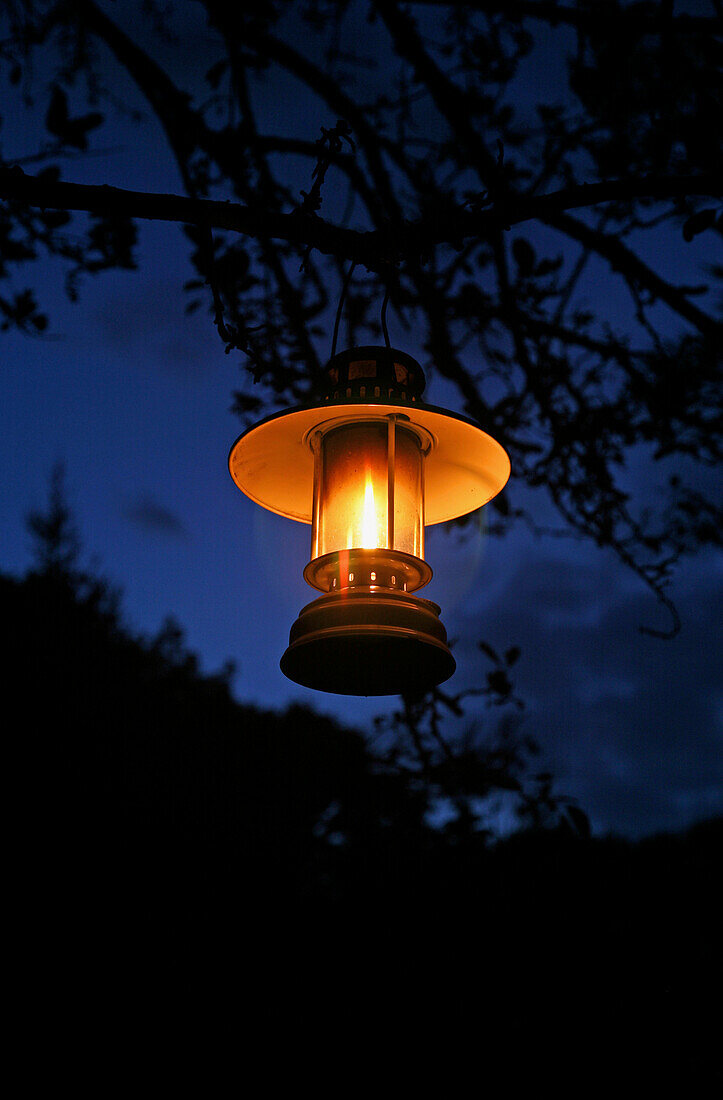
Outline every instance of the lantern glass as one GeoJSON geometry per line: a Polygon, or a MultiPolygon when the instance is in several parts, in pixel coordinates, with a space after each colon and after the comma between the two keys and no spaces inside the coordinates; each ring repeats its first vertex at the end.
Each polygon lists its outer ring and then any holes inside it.
{"type": "Polygon", "coordinates": [[[397,424],[395,435],[394,500],[394,548],[419,558],[424,559],[424,486],[423,482],[424,460],[419,438],[397,424]]]}
{"type": "Polygon", "coordinates": [[[305,574],[310,583],[323,590],[362,583],[420,587],[432,575],[424,562],[424,454],[420,436],[391,417],[343,423],[318,433],[312,441],[315,457],[315,476],[311,549],[312,560],[305,574]],[[326,568],[329,556],[346,555],[352,551],[354,560],[365,559],[364,569],[347,568],[348,556],[340,570],[326,568]],[[391,558],[373,553],[382,549],[392,553],[394,561],[401,561],[399,555],[415,559],[396,571],[391,558]],[[374,566],[375,556],[380,559],[378,572],[374,566]]]}
{"type": "Polygon", "coordinates": [[[322,438],[317,461],[320,465],[320,485],[316,531],[312,536],[312,558],[343,549],[387,547],[388,534],[387,497],[387,424],[379,423],[347,424],[331,431],[322,438]]]}
{"type": "Polygon", "coordinates": [[[360,548],[370,549],[381,548],[395,549],[419,558],[423,557],[423,458],[419,437],[387,420],[346,424],[328,431],[319,441],[316,459],[318,484],[313,517],[311,554],[313,558],[337,551],[360,548]]]}

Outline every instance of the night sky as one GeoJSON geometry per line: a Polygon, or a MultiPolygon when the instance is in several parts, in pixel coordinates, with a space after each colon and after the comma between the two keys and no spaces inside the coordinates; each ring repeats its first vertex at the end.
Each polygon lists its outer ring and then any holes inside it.
{"type": "MultiPolygon", "coordinates": [[[[27,272],[52,320],[48,335],[34,340],[14,334],[2,336],[3,398],[0,408],[0,456],[3,474],[1,569],[19,575],[31,564],[26,514],[45,505],[53,463],[64,462],[68,495],[89,561],[122,590],[125,619],[133,630],[154,635],[168,614],[178,619],[206,671],[216,670],[229,658],[238,664],[233,686],[238,699],[273,708],[300,701],[366,731],[396,700],[343,698],[308,691],[285,680],[278,667],[292,621],[313,595],[300,575],[309,555],[309,528],[266,513],[238,492],[227,471],[227,453],[242,426],[229,411],[240,359],[226,355],[206,310],[185,316],[183,282],[191,276],[186,240],[178,226],[141,224],[138,271],[85,279],[78,305],[66,302],[60,264],[39,264],[27,272]]],[[[478,683],[491,666],[476,645],[481,638],[498,649],[521,646],[514,686],[525,703],[521,728],[537,740],[561,790],[577,798],[598,831],[634,836],[674,829],[723,811],[722,701],[719,652],[723,574],[720,558],[708,551],[680,565],[669,592],[681,615],[682,631],[670,642],[643,635],[639,626],[668,627],[667,613],[611,553],[576,539],[535,536],[522,526],[503,540],[485,536],[484,513],[473,534],[427,529],[427,556],[436,576],[424,595],[439,602],[458,664],[454,689],[478,683]]],[[[182,191],[176,170],[151,118],[139,128],[122,119],[108,120],[98,142],[105,155],[74,159],[63,166],[65,179],[153,191],[182,191]]],[[[293,114],[287,87],[271,84],[264,89],[264,109],[290,132],[300,129],[311,139],[335,120],[301,100],[293,114]]],[[[8,160],[34,152],[40,112],[21,115],[4,88],[3,156],[8,160]]],[[[391,321],[391,341],[421,359],[430,379],[426,396],[433,403],[461,409],[453,394],[436,380],[421,351],[421,336],[397,331],[391,321]]],[[[711,246],[660,238],[658,268],[684,282],[683,266],[711,246]]],[[[559,525],[546,498],[516,483],[514,468],[508,492],[512,506],[524,499],[540,526],[559,525]]],[[[629,482],[641,496],[653,495],[670,471],[649,466],[641,454],[630,461],[629,482]]],[[[613,293],[605,272],[590,270],[588,300],[613,293]]],[[[108,72],[118,96],[142,106],[122,74],[108,72]]],[[[467,721],[478,715],[492,729],[497,715],[470,706],[467,721]]],[[[307,186],[311,164],[298,167],[300,189],[307,186]]],[[[538,77],[552,78],[542,55],[538,77]]],[[[330,345],[333,316],[326,318],[330,345]]]]}

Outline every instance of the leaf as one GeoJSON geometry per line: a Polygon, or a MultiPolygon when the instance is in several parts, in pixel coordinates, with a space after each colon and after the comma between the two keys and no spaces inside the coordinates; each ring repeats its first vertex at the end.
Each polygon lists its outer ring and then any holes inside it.
{"type": "Polygon", "coordinates": [[[483,652],[496,664],[501,664],[500,659],[496,652],[485,642],[480,642],[478,648],[483,652]]]}
{"type": "Polygon", "coordinates": [[[522,237],[516,237],[512,243],[512,251],[517,267],[520,278],[530,277],[533,273],[536,259],[534,249],[526,239],[522,237]]]}
{"type": "Polygon", "coordinates": [[[41,213],[42,221],[49,230],[57,229],[67,224],[71,220],[71,216],[69,212],[64,210],[46,210],[41,213]]]}
{"type": "Polygon", "coordinates": [[[505,661],[508,667],[514,665],[519,658],[521,651],[518,646],[513,646],[506,651],[505,656],[505,661]]]}
{"type": "Polygon", "coordinates": [[[47,130],[56,135],[60,135],[68,119],[67,97],[64,91],[60,87],[55,86],[52,91],[50,103],[46,114],[45,123],[47,130]]]}
{"type": "Polygon", "coordinates": [[[696,236],[715,225],[717,212],[714,208],[707,208],[697,212],[685,221],[682,229],[683,237],[686,242],[690,242],[696,236]]]}
{"type": "Polygon", "coordinates": [[[232,413],[243,416],[252,413],[257,413],[262,404],[261,400],[255,396],[246,394],[241,391],[234,391],[233,396],[234,400],[230,410],[232,413]]]}
{"type": "Polygon", "coordinates": [[[46,127],[50,133],[59,138],[61,142],[83,150],[87,148],[87,133],[101,124],[104,120],[104,116],[98,112],[91,112],[85,115],[74,118],[69,118],[67,96],[64,90],[56,85],[53,89],[50,102],[45,120],[46,127]]]}
{"type": "Polygon", "coordinates": [[[502,668],[491,671],[487,675],[487,682],[490,691],[501,698],[507,698],[510,694],[512,690],[512,685],[507,676],[506,672],[502,668]]]}
{"type": "Polygon", "coordinates": [[[535,273],[536,277],[540,278],[547,275],[555,273],[561,268],[563,261],[562,254],[554,259],[549,258],[541,260],[537,266],[535,273]]]}
{"type": "Polygon", "coordinates": [[[206,74],[206,80],[213,90],[217,89],[221,78],[229,66],[226,58],[222,58],[210,67],[206,74]]]}
{"type": "Polygon", "coordinates": [[[588,816],[578,807],[574,805],[568,805],[565,810],[567,817],[575,832],[582,837],[589,838],[591,835],[591,826],[588,816]]]}

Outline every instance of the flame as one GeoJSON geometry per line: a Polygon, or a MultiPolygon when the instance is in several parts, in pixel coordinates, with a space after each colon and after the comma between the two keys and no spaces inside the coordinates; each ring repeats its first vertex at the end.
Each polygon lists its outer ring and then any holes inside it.
{"type": "Polygon", "coordinates": [[[373,486],[370,471],[367,471],[362,520],[362,532],[361,547],[373,549],[378,546],[378,523],[376,513],[373,486]]]}

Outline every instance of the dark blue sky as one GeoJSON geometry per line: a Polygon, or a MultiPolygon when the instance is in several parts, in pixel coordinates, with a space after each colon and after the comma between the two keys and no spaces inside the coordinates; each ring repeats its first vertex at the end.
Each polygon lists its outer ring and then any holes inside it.
{"type": "MultiPolygon", "coordinates": [[[[0,406],[0,458],[3,467],[1,569],[19,574],[30,564],[26,512],[43,505],[53,462],[66,464],[68,491],[89,557],[95,555],[100,570],[123,589],[126,619],[136,631],[155,633],[168,613],[177,617],[207,671],[237,660],[236,695],[268,708],[302,701],[365,730],[396,701],[347,699],[310,692],[285,680],[278,667],[291,623],[312,594],[300,575],[309,553],[309,529],[264,512],[238,493],[226,469],[227,452],[241,426],[228,410],[239,362],[226,354],[204,309],[186,318],[182,285],[191,276],[183,234],[176,225],[140,225],[140,270],[86,281],[78,305],[65,302],[59,264],[38,264],[32,277],[51,316],[50,336],[32,340],[12,334],[2,338],[3,400],[0,406]]],[[[709,552],[681,565],[670,591],[683,620],[681,635],[667,642],[640,634],[639,625],[668,626],[652,597],[609,553],[570,539],[534,537],[520,528],[503,541],[485,537],[483,524],[464,544],[458,534],[428,529],[427,557],[437,576],[424,594],[438,602],[460,666],[451,687],[476,684],[490,667],[475,645],[481,638],[498,648],[522,647],[515,685],[526,704],[522,727],[538,740],[562,790],[577,797],[598,830],[637,835],[678,827],[723,810],[722,697],[719,655],[723,571],[720,558],[709,552]]],[[[117,119],[101,133],[105,156],[66,163],[64,178],[155,191],[180,191],[177,172],[151,121],[140,129],[117,119]]],[[[7,159],[34,151],[36,118],[8,112],[6,95],[3,155],[7,159]]],[[[692,255],[680,241],[658,243],[658,268],[678,275],[692,255]]],[[[509,491],[512,505],[524,496],[541,526],[554,520],[545,498],[516,484],[514,468],[509,491]]],[[[630,481],[641,494],[653,493],[665,477],[640,457],[631,466],[630,481]]],[[[264,109],[288,120],[288,91],[270,86],[264,109]]],[[[305,107],[293,125],[308,126],[307,138],[335,120],[305,107]]],[[[588,297],[613,293],[607,274],[590,271],[588,297]]],[[[432,378],[427,397],[435,403],[460,408],[448,390],[432,378]]],[[[392,341],[418,355],[420,337],[394,332],[392,341]]],[[[125,78],[113,76],[118,94],[133,103],[125,78]]],[[[309,186],[302,167],[298,186],[309,186]]]]}

